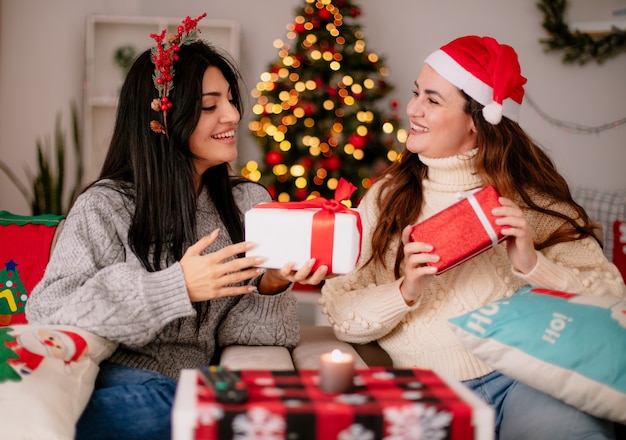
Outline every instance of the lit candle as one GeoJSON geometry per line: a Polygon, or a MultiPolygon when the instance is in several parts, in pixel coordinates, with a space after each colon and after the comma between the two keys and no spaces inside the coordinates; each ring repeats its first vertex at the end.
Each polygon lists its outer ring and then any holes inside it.
{"type": "Polygon", "coordinates": [[[321,390],[330,393],[341,393],[350,390],[353,386],[353,381],[355,373],[354,360],[352,354],[344,353],[335,348],[331,353],[325,353],[321,355],[320,372],[320,386],[321,390]]]}

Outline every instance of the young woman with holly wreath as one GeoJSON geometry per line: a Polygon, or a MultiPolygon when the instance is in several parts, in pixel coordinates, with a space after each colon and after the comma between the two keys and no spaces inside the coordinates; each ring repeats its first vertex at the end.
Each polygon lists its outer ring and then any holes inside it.
{"type": "Polygon", "coordinates": [[[293,282],[317,284],[326,276],[326,266],[311,272],[313,261],[296,270],[289,263],[281,269],[258,269],[261,259],[243,256],[253,244],[244,241],[243,214],[258,203],[271,201],[264,187],[233,176],[228,164],[237,158],[235,136],[242,110],[238,72],[231,62],[207,43],[197,39],[195,27],[199,19],[186,18],[175,36],[152,35],[158,46],[141,54],[131,67],[121,91],[117,119],[110,147],[98,179],[75,200],[42,281],[32,292],[26,314],[30,323],[75,325],[120,344],[114,354],[101,365],[93,395],[77,425],[77,439],[169,439],[171,409],[179,370],[214,363],[221,347],[235,344],[295,346],[299,338],[297,303],[289,288],[293,282]]]}

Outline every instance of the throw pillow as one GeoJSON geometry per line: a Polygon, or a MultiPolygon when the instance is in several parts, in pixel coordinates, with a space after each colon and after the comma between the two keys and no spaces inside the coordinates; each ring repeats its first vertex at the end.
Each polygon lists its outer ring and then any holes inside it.
{"type": "Polygon", "coordinates": [[[23,216],[10,213],[6,211],[0,211],[0,326],[20,324],[26,323],[25,310],[26,301],[32,290],[42,277],[49,259],[52,241],[56,230],[60,222],[64,217],[55,215],[23,216]]]}
{"type": "Polygon", "coordinates": [[[626,423],[626,328],[626,302],[610,297],[597,297],[533,288],[523,288],[510,298],[505,298],[451,320],[452,328],[463,344],[476,356],[494,369],[595,416],[619,422],[626,423]]]}
{"type": "Polygon", "coordinates": [[[75,432],[75,426],[91,395],[99,368],[98,364],[113,352],[115,344],[84,330],[71,326],[39,325],[24,324],[0,328],[0,397],[0,424],[3,438],[20,439],[62,439],[73,440],[75,432]]]}

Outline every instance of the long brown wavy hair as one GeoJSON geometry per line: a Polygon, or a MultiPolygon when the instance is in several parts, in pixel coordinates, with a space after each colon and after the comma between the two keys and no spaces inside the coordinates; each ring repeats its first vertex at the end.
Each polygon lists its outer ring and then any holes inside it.
{"type": "MultiPolygon", "coordinates": [[[[595,231],[599,225],[592,222],[582,206],[574,201],[567,183],[548,156],[525,132],[516,122],[504,117],[497,126],[486,122],[481,111],[483,106],[460,90],[467,101],[464,111],[472,116],[477,132],[476,172],[481,178],[484,185],[494,185],[502,195],[525,205],[530,209],[564,220],[564,226],[553,232],[544,240],[534,244],[537,251],[557,243],[577,240],[591,236],[601,243],[595,231]],[[537,205],[530,194],[548,195],[553,202],[561,202],[570,206],[577,216],[571,217],[563,213],[537,205]]],[[[372,256],[365,264],[375,262],[385,265],[384,256],[391,240],[400,240],[402,229],[416,220],[420,214],[423,201],[422,180],[427,177],[427,166],[421,162],[417,154],[409,152],[405,147],[398,160],[385,171],[384,175],[392,177],[382,180],[377,202],[381,213],[372,237],[372,256]]],[[[400,267],[404,257],[403,246],[399,244],[394,267],[395,276],[400,278],[400,267]]]]}

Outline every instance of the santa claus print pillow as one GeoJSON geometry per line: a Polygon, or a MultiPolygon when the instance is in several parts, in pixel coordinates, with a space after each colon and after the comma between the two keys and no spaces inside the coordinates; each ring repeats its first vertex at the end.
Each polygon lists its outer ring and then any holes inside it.
{"type": "Polygon", "coordinates": [[[115,344],[84,330],[70,326],[37,325],[24,324],[0,328],[0,412],[0,424],[2,435],[12,439],[74,439],[76,423],[86,405],[93,390],[99,362],[109,356],[115,348],[115,344]]]}

